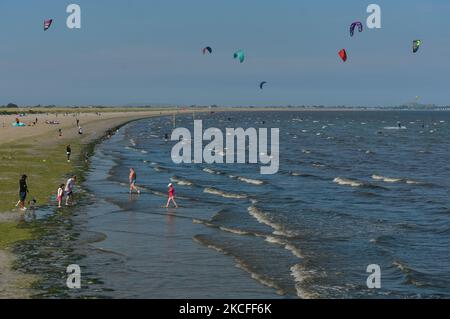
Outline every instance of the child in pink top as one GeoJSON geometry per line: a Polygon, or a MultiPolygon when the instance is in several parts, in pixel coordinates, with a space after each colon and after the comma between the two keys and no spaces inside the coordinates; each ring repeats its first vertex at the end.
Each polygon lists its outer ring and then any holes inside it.
{"type": "Polygon", "coordinates": [[[168,185],[169,189],[169,197],[167,203],[166,208],[168,208],[171,201],[172,201],[176,208],[178,208],[178,206],[175,200],[175,190],[172,183],[171,183],[168,185]]]}
{"type": "Polygon", "coordinates": [[[58,208],[61,208],[62,207],[62,203],[64,192],[64,190],[65,184],[61,184],[58,189],[57,194],[58,208]]]}

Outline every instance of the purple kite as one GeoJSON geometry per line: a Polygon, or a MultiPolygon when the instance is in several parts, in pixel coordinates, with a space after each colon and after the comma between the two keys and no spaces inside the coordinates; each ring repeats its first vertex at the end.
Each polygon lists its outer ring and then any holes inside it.
{"type": "Polygon", "coordinates": [[[50,27],[53,21],[53,19],[47,19],[49,20],[45,20],[44,23],[44,31],[47,31],[50,27]]]}
{"type": "Polygon", "coordinates": [[[350,27],[350,33],[351,37],[353,37],[355,30],[356,26],[358,26],[358,31],[361,32],[363,31],[363,24],[361,22],[357,21],[355,22],[353,22],[350,27]]]}

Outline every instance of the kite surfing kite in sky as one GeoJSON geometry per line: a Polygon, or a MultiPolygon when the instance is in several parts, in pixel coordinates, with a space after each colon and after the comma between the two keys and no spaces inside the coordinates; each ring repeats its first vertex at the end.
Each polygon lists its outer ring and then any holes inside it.
{"type": "Polygon", "coordinates": [[[343,50],[339,51],[339,55],[343,61],[344,62],[348,61],[347,60],[347,53],[345,49],[341,49],[343,50]]]}
{"type": "Polygon", "coordinates": [[[259,86],[261,90],[262,90],[265,84],[268,84],[266,83],[268,82],[264,81],[262,82],[261,82],[259,86]]]}
{"type": "Polygon", "coordinates": [[[203,47],[203,51],[202,49],[204,56],[208,51],[211,55],[212,51],[212,48],[208,46],[204,48],[203,47]]]}
{"type": "Polygon", "coordinates": [[[413,43],[413,53],[416,53],[419,49],[422,44],[422,41],[420,40],[414,40],[413,43]]]}
{"type": "Polygon", "coordinates": [[[353,22],[350,27],[350,34],[352,38],[354,36],[355,28],[358,27],[358,31],[361,32],[363,31],[363,24],[361,22],[357,21],[355,22],[353,22]]]}
{"type": "Polygon", "coordinates": [[[235,52],[233,56],[235,60],[236,59],[239,59],[240,63],[243,63],[245,59],[245,54],[243,50],[238,50],[240,51],[235,52]]]}
{"type": "Polygon", "coordinates": [[[44,23],[44,31],[47,31],[50,27],[53,21],[53,19],[47,19],[49,20],[45,20],[44,23]]]}

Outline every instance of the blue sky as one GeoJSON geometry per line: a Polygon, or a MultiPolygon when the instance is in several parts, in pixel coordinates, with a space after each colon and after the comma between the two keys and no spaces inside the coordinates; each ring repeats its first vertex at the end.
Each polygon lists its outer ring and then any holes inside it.
{"type": "Polygon", "coordinates": [[[0,104],[14,102],[23,105],[49,104],[68,105],[117,105],[135,103],[147,103],[243,105],[395,105],[412,101],[419,95],[424,103],[450,104],[449,76],[450,72],[450,4],[448,0],[373,1],[350,0],[343,1],[253,0],[132,0],[128,1],[106,0],[19,0],[0,0],[0,104]],[[357,20],[366,21],[366,8],[371,3],[379,4],[382,10],[382,30],[369,30],[350,38],[348,29],[351,22],[357,20]],[[82,9],[82,30],[69,30],[66,26],[66,6],[71,3],[79,4],[82,9]],[[238,49],[244,49],[248,57],[244,64],[237,63],[231,56],[238,49]],[[410,53],[413,39],[422,39],[424,44],[417,55],[410,53]],[[336,53],[342,48],[348,49],[349,61],[343,64],[336,53]],[[44,18],[54,18],[54,24],[49,31],[43,33],[42,26],[44,18]],[[203,56],[200,49],[207,45],[215,49],[212,56],[203,56]],[[269,82],[264,91],[259,90],[258,85],[262,81],[269,82]]]}

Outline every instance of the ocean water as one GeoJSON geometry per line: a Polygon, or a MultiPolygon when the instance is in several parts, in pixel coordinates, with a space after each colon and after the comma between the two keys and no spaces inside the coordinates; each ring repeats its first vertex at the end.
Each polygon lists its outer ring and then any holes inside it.
{"type": "MultiPolygon", "coordinates": [[[[280,129],[280,171],[274,175],[261,175],[257,164],[173,164],[170,155],[174,142],[164,140],[164,136],[171,133],[173,125],[171,116],[141,120],[123,127],[110,139],[97,146],[84,187],[91,199],[77,215],[77,238],[95,237],[80,244],[82,251],[67,259],[81,265],[84,272],[93,278],[80,291],[70,292],[71,296],[143,298],[450,298],[450,113],[446,112],[260,112],[196,114],[194,118],[203,120],[204,127],[264,127],[280,129]],[[381,289],[368,289],[366,268],[373,263],[381,267],[381,289]],[[129,195],[127,181],[130,166],[136,168],[141,195],[129,195]],[[168,182],[175,184],[179,209],[164,209],[168,182]]],[[[193,115],[183,115],[176,118],[177,127],[193,128],[193,115]]]]}

